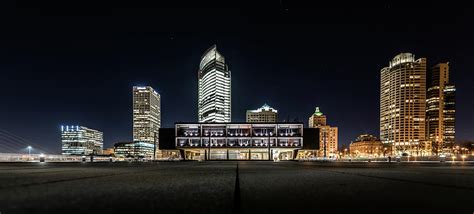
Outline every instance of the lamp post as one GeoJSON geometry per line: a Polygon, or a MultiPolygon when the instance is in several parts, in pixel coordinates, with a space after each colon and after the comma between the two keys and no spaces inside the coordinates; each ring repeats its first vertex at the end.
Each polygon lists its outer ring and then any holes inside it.
{"type": "Polygon", "coordinates": [[[267,140],[268,151],[268,160],[271,160],[271,156],[270,143],[271,137],[270,139],[271,135],[268,133],[267,132],[268,136],[268,142],[267,140]]]}
{"type": "Polygon", "coordinates": [[[208,152],[208,160],[211,160],[211,153],[210,155],[211,149],[211,138],[212,132],[210,131],[208,132],[209,136],[209,138],[208,145],[209,143],[208,152]]]}
{"type": "Polygon", "coordinates": [[[153,161],[156,161],[156,157],[157,147],[156,143],[157,145],[157,134],[158,133],[154,132],[154,146],[153,157],[153,161]]]}
{"type": "Polygon", "coordinates": [[[326,136],[327,138],[326,134],[327,135],[326,131],[323,131],[323,153],[324,151],[323,156],[325,161],[327,155],[326,152],[327,154],[326,141],[326,136]]]}
{"type": "Polygon", "coordinates": [[[31,151],[32,147],[30,146],[27,147],[29,156],[31,155],[31,151]]]}

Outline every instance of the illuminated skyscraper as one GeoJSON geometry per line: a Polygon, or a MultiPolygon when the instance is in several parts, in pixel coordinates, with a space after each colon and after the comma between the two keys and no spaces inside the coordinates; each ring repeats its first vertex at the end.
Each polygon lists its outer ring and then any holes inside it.
{"type": "Polygon", "coordinates": [[[275,109],[271,107],[266,104],[265,103],[262,107],[255,110],[247,110],[246,115],[246,122],[249,123],[276,123],[278,119],[278,111],[275,109]]]}
{"type": "Polygon", "coordinates": [[[426,59],[422,58],[415,60],[415,56],[410,53],[400,53],[391,60],[388,67],[381,69],[380,102],[380,136],[382,143],[388,143],[392,145],[392,151],[396,154],[426,155],[431,152],[430,143],[425,142],[425,125],[426,83],[426,59]]]}
{"type": "Polygon", "coordinates": [[[150,86],[142,87],[135,86],[133,89],[133,141],[136,142],[152,143],[157,143],[157,138],[159,133],[159,129],[161,125],[160,95],[150,86]]]}
{"type": "Polygon", "coordinates": [[[433,146],[433,151],[438,154],[444,152],[450,152],[455,142],[455,95],[456,89],[454,85],[450,84],[449,73],[449,63],[439,63],[430,69],[427,75],[427,87],[426,120],[426,124],[427,140],[431,141],[433,146]]]}
{"type": "Polygon", "coordinates": [[[315,112],[310,116],[308,124],[310,128],[319,128],[320,138],[320,143],[319,141],[320,148],[320,152],[319,152],[321,156],[326,157],[336,156],[338,152],[338,127],[334,127],[327,125],[326,117],[321,111],[320,113],[319,107],[316,107],[315,112]]]}
{"type": "Polygon", "coordinates": [[[201,60],[198,73],[198,118],[199,122],[231,122],[231,73],[228,69],[228,67],[225,63],[225,58],[217,50],[215,45],[214,45],[206,51],[202,57],[201,60]]]}
{"type": "Polygon", "coordinates": [[[309,119],[309,120],[308,124],[310,128],[321,126],[325,126],[326,124],[326,117],[321,111],[320,113],[319,107],[316,107],[315,112],[313,114],[309,119]]]}
{"type": "Polygon", "coordinates": [[[97,130],[92,129],[82,126],[61,126],[62,155],[83,155],[98,154],[102,154],[103,148],[103,133],[97,130]]]}

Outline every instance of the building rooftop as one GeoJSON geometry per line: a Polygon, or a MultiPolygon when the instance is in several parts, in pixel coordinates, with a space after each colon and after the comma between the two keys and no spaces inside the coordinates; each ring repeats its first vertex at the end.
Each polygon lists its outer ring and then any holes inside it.
{"type": "Polygon", "coordinates": [[[319,107],[317,107],[315,108],[315,112],[312,114],[318,116],[323,116],[323,114],[324,113],[320,112],[319,107]]]}
{"type": "Polygon", "coordinates": [[[217,47],[215,44],[209,48],[203,55],[201,59],[200,65],[200,69],[204,68],[207,64],[213,60],[216,60],[220,62],[225,63],[225,59],[224,56],[217,51],[217,47]]]}
{"type": "Polygon", "coordinates": [[[401,53],[397,55],[390,61],[389,66],[390,68],[395,66],[399,64],[410,62],[414,62],[415,60],[415,55],[411,53],[401,53]]]}
{"type": "Polygon", "coordinates": [[[263,106],[255,110],[249,110],[249,112],[258,113],[264,111],[271,111],[276,113],[279,112],[275,109],[271,107],[265,103],[263,106]]]}
{"type": "Polygon", "coordinates": [[[363,134],[359,136],[358,136],[354,142],[372,141],[379,141],[379,139],[373,135],[369,134],[363,134]]]}

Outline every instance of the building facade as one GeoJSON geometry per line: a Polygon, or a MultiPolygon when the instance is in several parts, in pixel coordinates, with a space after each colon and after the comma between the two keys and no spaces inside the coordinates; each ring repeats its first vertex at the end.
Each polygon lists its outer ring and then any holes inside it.
{"type": "Polygon", "coordinates": [[[414,55],[410,53],[401,53],[396,56],[389,62],[389,66],[381,69],[380,96],[380,136],[382,143],[392,145],[393,152],[398,155],[404,154],[413,155],[429,155],[431,152],[431,144],[425,140],[425,117],[426,89],[426,58],[415,59],[414,55]]]}
{"type": "Polygon", "coordinates": [[[278,111],[275,109],[271,107],[266,104],[263,105],[263,106],[255,110],[247,110],[246,115],[246,122],[249,123],[276,123],[278,120],[278,111]]]}
{"type": "Polygon", "coordinates": [[[141,142],[119,142],[114,145],[114,156],[118,158],[127,158],[146,159],[151,160],[154,158],[155,148],[153,143],[141,142]]]}
{"type": "Polygon", "coordinates": [[[356,141],[351,142],[349,149],[352,157],[382,157],[388,155],[389,155],[389,153],[388,149],[384,147],[381,141],[376,137],[372,135],[366,134],[357,137],[356,141]]]}
{"type": "Polygon", "coordinates": [[[309,128],[314,127],[326,126],[327,124],[326,116],[321,112],[320,111],[319,107],[316,107],[315,111],[310,117],[308,123],[309,128]]]}
{"type": "Polygon", "coordinates": [[[159,129],[161,125],[161,117],[160,96],[153,88],[149,86],[144,87],[134,86],[133,89],[133,142],[158,143],[159,129]]]}
{"type": "Polygon", "coordinates": [[[113,156],[114,154],[114,147],[109,147],[111,148],[107,148],[103,149],[103,153],[101,154],[106,155],[113,156]]]}
{"type": "Polygon", "coordinates": [[[102,154],[103,148],[103,133],[97,130],[92,129],[82,126],[61,126],[62,155],[89,155],[102,154]]]}
{"type": "Polygon", "coordinates": [[[455,98],[456,88],[450,81],[450,74],[449,63],[439,63],[430,69],[427,75],[427,89],[426,112],[426,137],[432,144],[434,154],[451,153],[455,142],[455,98]]]}
{"type": "Polygon", "coordinates": [[[214,45],[206,51],[202,57],[199,67],[198,76],[198,122],[213,122],[222,123],[231,121],[231,73],[225,63],[225,58],[217,50],[216,45],[214,45]]]}
{"type": "Polygon", "coordinates": [[[327,120],[325,115],[320,111],[319,107],[316,107],[315,111],[309,118],[308,124],[310,128],[320,128],[320,140],[319,144],[320,144],[319,156],[326,157],[334,157],[338,155],[338,127],[333,127],[327,124],[327,120]]]}
{"type": "Polygon", "coordinates": [[[327,157],[336,157],[338,154],[338,127],[324,126],[320,126],[320,152],[320,156],[327,157]]]}
{"type": "Polygon", "coordinates": [[[175,147],[183,151],[184,158],[190,160],[292,160],[296,158],[297,150],[304,148],[303,141],[303,123],[178,123],[175,128],[175,147]]]}

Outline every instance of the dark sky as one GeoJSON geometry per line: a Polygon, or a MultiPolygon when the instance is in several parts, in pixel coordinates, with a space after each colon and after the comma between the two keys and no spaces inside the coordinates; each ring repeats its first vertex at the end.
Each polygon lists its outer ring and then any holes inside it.
{"type": "Polygon", "coordinates": [[[260,5],[248,4],[241,8],[193,8],[198,5],[179,2],[172,6],[188,7],[160,9],[160,5],[128,5],[124,3],[88,4],[56,2],[43,4],[32,2],[28,4],[17,3],[14,8],[3,16],[3,25],[0,37],[0,139],[19,148],[29,143],[48,152],[60,152],[59,126],[63,124],[78,124],[104,131],[106,148],[116,142],[131,140],[132,134],[132,85],[151,85],[162,95],[162,127],[172,127],[175,121],[197,121],[197,73],[200,57],[206,49],[215,43],[232,71],[232,121],[244,121],[246,109],[255,109],[266,103],[279,110],[281,119],[297,119],[306,123],[317,105],[327,115],[328,124],[339,127],[339,144],[348,144],[361,133],[379,134],[379,73],[398,52],[412,52],[418,57],[427,57],[429,65],[441,62],[450,61],[453,80],[457,87],[457,140],[474,140],[474,64],[474,11],[472,2],[461,4],[451,3],[439,4],[427,2],[414,5],[404,2],[381,1],[374,4],[291,5],[285,1],[276,0],[260,5]]]}

